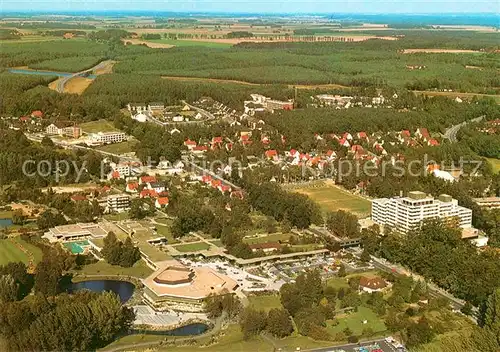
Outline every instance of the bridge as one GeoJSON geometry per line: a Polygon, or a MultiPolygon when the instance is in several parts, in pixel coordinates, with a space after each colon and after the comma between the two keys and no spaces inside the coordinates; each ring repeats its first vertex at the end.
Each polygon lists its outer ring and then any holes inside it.
{"type": "Polygon", "coordinates": [[[64,93],[64,88],[67,82],[71,79],[77,77],[83,77],[90,73],[105,67],[105,66],[111,62],[110,60],[106,60],[89,69],[75,73],[69,76],[62,77],[58,82],[56,87],[56,91],[60,93],[64,93]]]}

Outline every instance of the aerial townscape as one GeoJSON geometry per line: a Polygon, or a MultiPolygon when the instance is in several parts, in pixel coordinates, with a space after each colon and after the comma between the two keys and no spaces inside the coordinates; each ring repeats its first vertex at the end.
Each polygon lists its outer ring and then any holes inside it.
{"type": "Polygon", "coordinates": [[[500,22],[498,1],[483,0],[474,5],[459,1],[312,1],[224,2],[207,0],[146,2],[117,0],[32,2],[5,0],[0,8],[0,351],[275,352],[309,351],[324,352],[500,352],[500,22]]]}

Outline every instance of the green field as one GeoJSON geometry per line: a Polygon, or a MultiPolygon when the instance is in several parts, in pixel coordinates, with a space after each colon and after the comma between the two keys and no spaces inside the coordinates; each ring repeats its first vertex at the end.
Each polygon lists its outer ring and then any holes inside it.
{"type": "Polygon", "coordinates": [[[106,145],[100,146],[96,148],[98,150],[119,155],[122,154],[134,152],[134,148],[137,143],[138,142],[132,141],[127,141],[125,142],[117,143],[106,145]]]}
{"type": "Polygon", "coordinates": [[[276,295],[259,295],[257,296],[249,296],[249,300],[250,306],[256,309],[257,310],[263,310],[267,312],[268,311],[274,308],[283,308],[282,303],[281,305],[280,297],[276,295]]]}
{"type": "Polygon", "coordinates": [[[11,262],[22,262],[27,264],[29,263],[29,259],[28,255],[21,250],[15,243],[18,243],[28,251],[33,254],[35,262],[41,261],[42,253],[40,249],[28,243],[17,237],[17,238],[10,239],[0,240],[0,265],[4,265],[11,262]]]}
{"type": "Polygon", "coordinates": [[[114,132],[118,131],[111,122],[104,120],[99,120],[97,121],[93,121],[84,123],[80,125],[81,128],[83,132],[88,133],[109,132],[114,132]]]}
{"type": "Polygon", "coordinates": [[[361,217],[369,216],[371,209],[371,202],[359,196],[354,195],[345,190],[333,185],[323,184],[313,184],[309,186],[301,188],[294,189],[294,191],[308,196],[320,206],[325,212],[329,212],[341,210],[349,211],[361,217]]]}
{"type": "Polygon", "coordinates": [[[195,242],[197,243],[192,243],[174,246],[174,248],[180,252],[192,252],[206,250],[210,248],[210,246],[204,242],[195,242]]]}
{"type": "Polygon", "coordinates": [[[212,48],[227,48],[232,47],[232,44],[225,43],[211,42],[204,41],[184,40],[162,39],[158,39],[154,40],[146,40],[149,42],[165,44],[172,45],[180,47],[185,47],[190,46],[188,47],[197,46],[202,46],[212,48]]]}
{"type": "Polygon", "coordinates": [[[490,158],[486,158],[492,167],[494,173],[500,173],[500,159],[490,158]]]}
{"type": "Polygon", "coordinates": [[[214,246],[219,247],[224,247],[224,246],[221,240],[217,239],[215,240],[210,240],[209,242],[213,244],[214,246]]]}
{"type": "Polygon", "coordinates": [[[135,277],[144,278],[148,276],[152,273],[152,270],[147,266],[143,260],[139,260],[135,265],[130,268],[126,268],[118,266],[111,265],[104,261],[100,261],[96,263],[92,264],[86,265],[80,270],[75,270],[74,273],[84,275],[114,275],[131,276],[135,277]]]}
{"type": "Polygon", "coordinates": [[[327,321],[327,330],[333,335],[337,333],[341,332],[348,327],[352,331],[354,335],[361,335],[364,328],[371,328],[375,333],[385,331],[386,327],[383,321],[369,308],[360,306],[357,312],[353,312],[346,315],[345,317],[341,315],[337,316],[339,324],[335,326],[332,325],[331,321],[327,321]],[[365,319],[367,322],[366,324],[362,324],[365,319]]]}

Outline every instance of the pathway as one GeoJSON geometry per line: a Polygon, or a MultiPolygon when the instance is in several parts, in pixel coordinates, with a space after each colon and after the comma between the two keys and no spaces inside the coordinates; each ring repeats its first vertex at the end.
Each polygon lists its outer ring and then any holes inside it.
{"type": "MultiPolygon", "coordinates": [[[[447,129],[444,134],[443,137],[448,139],[453,143],[458,141],[457,138],[457,132],[469,122],[465,121],[460,124],[456,125],[455,125],[447,129]]],[[[479,117],[471,120],[470,122],[479,122],[486,116],[484,115],[483,115],[479,117]]]]}

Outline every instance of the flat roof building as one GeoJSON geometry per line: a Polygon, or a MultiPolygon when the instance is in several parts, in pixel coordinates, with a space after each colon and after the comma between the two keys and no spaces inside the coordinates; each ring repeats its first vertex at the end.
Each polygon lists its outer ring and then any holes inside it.
{"type": "Polygon", "coordinates": [[[409,193],[408,197],[381,198],[372,200],[372,218],[374,222],[380,225],[385,225],[404,233],[414,230],[419,228],[424,220],[433,219],[440,219],[447,220],[456,219],[460,228],[470,228],[472,225],[472,210],[459,206],[457,200],[448,195],[443,194],[437,199],[422,192],[415,191],[409,193]]]}
{"type": "Polygon", "coordinates": [[[118,194],[120,195],[111,195],[107,197],[107,207],[109,211],[113,211],[120,212],[127,210],[130,208],[130,196],[126,195],[118,194]]]}
{"type": "Polygon", "coordinates": [[[500,208],[500,197],[486,197],[484,198],[473,198],[474,202],[482,208],[493,209],[500,208]]]}
{"type": "Polygon", "coordinates": [[[225,275],[221,274],[210,268],[204,267],[189,268],[174,259],[157,264],[158,269],[147,278],[143,280],[144,288],[143,296],[145,300],[150,306],[156,310],[173,310],[195,312],[200,312],[204,310],[204,304],[206,299],[212,295],[219,295],[232,294],[238,286],[236,281],[225,275]]]}

